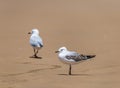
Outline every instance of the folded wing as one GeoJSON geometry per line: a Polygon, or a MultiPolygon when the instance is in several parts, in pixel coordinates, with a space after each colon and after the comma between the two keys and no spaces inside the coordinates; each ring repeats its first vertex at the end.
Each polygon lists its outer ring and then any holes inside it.
{"type": "Polygon", "coordinates": [[[38,36],[31,36],[30,40],[30,44],[34,47],[43,47],[43,43],[41,38],[38,36]]]}
{"type": "Polygon", "coordinates": [[[80,54],[76,52],[68,52],[70,53],[66,55],[66,59],[70,60],[71,59],[77,62],[78,61],[80,61],[90,59],[95,57],[97,55],[86,55],[80,54]]]}

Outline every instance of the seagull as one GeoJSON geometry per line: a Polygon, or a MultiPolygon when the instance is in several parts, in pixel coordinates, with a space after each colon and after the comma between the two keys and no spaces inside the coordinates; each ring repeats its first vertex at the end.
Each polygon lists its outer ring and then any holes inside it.
{"type": "Polygon", "coordinates": [[[30,45],[33,47],[34,51],[34,55],[31,57],[38,58],[37,54],[40,48],[41,49],[43,47],[43,43],[42,39],[39,35],[39,30],[37,29],[32,29],[32,31],[27,34],[31,34],[30,41],[30,45]]]}
{"type": "Polygon", "coordinates": [[[57,53],[58,53],[58,57],[60,60],[61,61],[64,63],[69,65],[69,75],[71,75],[71,71],[72,67],[73,64],[77,64],[81,62],[95,57],[97,55],[86,55],[80,54],[74,51],[70,51],[66,49],[68,48],[64,47],[62,47],[58,49],[59,50],[54,52],[57,53]]]}

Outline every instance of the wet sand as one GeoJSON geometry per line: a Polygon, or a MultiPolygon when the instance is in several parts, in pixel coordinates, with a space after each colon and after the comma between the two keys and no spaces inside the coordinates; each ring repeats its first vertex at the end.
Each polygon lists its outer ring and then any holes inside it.
{"type": "Polygon", "coordinates": [[[119,0],[104,0],[100,1],[96,0],[24,0],[18,1],[14,0],[6,1],[0,0],[0,25],[1,23],[0,30],[1,30],[0,35],[0,41],[1,39],[0,46],[0,88],[74,88],[72,87],[79,88],[120,88],[120,61],[119,57],[120,47],[120,16],[120,9],[119,0]],[[73,66],[72,70],[73,76],[66,75],[68,74],[68,66],[62,63],[58,60],[57,56],[54,52],[61,46],[66,46],[69,50],[73,50],[83,54],[94,54],[97,56],[93,59],[73,66]],[[33,54],[33,50],[29,44],[29,39],[30,35],[26,34],[33,28],[37,28],[40,30],[40,34],[43,39],[44,43],[44,47],[39,51],[39,56],[43,57],[40,59],[28,58],[33,54]]]}

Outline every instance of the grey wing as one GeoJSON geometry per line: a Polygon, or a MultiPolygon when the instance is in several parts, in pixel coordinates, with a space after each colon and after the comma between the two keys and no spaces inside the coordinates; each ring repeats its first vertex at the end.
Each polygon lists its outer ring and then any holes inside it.
{"type": "Polygon", "coordinates": [[[66,55],[66,57],[69,61],[71,59],[75,61],[81,61],[82,59],[80,56],[80,54],[76,52],[68,52],[70,53],[66,55]]]}
{"type": "Polygon", "coordinates": [[[38,40],[37,40],[40,46],[43,47],[43,43],[42,38],[41,39],[38,35],[38,40]]]}
{"type": "Polygon", "coordinates": [[[66,56],[67,59],[71,59],[77,62],[78,61],[80,61],[90,59],[96,56],[94,55],[86,55],[80,54],[76,52],[71,52],[67,55],[66,56]]]}
{"type": "Polygon", "coordinates": [[[39,46],[42,47],[43,47],[43,43],[41,38],[38,36],[32,36],[30,40],[30,44],[35,47],[39,46]]]}

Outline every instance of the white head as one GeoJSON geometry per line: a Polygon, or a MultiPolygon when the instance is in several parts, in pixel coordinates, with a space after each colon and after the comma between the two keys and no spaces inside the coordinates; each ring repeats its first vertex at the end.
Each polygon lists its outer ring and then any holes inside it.
{"type": "Polygon", "coordinates": [[[62,47],[58,49],[59,50],[54,52],[58,53],[63,52],[63,51],[67,51],[67,48],[66,47],[62,47]]]}
{"type": "Polygon", "coordinates": [[[38,34],[39,36],[39,30],[37,29],[32,29],[32,32],[27,33],[30,34],[38,34]]]}

